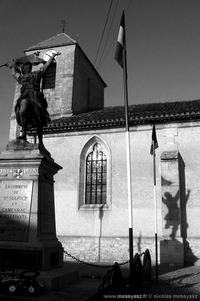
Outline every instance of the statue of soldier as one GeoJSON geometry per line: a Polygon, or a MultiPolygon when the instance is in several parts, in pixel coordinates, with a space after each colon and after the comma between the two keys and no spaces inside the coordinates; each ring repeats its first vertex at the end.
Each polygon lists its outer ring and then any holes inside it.
{"type": "Polygon", "coordinates": [[[22,135],[18,138],[26,141],[28,128],[36,127],[39,143],[39,145],[43,145],[42,137],[43,135],[43,127],[47,125],[50,121],[49,114],[47,110],[47,102],[41,89],[41,80],[50,64],[51,64],[55,57],[61,53],[56,52],[52,52],[52,54],[47,62],[43,66],[39,71],[32,71],[32,66],[33,64],[29,61],[24,63],[20,69],[18,65],[14,59],[11,63],[5,64],[12,70],[12,74],[16,81],[21,85],[20,96],[16,101],[15,110],[16,118],[17,122],[22,128],[22,135]]]}

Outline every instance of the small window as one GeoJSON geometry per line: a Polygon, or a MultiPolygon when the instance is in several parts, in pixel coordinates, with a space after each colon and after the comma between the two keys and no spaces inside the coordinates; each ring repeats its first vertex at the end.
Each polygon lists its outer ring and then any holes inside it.
{"type": "Polygon", "coordinates": [[[52,62],[51,64],[46,71],[43,79],[42,85],[42,89],[51,89],[55,88],[56,69],[56,62],[52,62]]]}
{"type": "Polygon", "coordinates": [[[107,177],[107,160],[106,156],[102,150],[100,144],[96,143],[93,147],[93,151],[89,153],[86,159],[86,177],[85,186],[86,184],[85,191],[85,204],[104,204],[106,203],[107,177]]]}

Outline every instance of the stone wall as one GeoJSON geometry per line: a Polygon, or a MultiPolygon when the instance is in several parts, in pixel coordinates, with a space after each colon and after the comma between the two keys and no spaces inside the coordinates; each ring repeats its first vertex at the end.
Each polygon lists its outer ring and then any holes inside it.
{"type": "MultiPolygon", "coordinates": [[[[64,169],[55,177],[55,189],[57,232],[60,236],[69,238],[69,242],[78,237],[98,237],[101,231],[102,239],[122,237],[127,241],[128,221],[127,189],[125,135],[123,129],[109,130],[103,131],[94,131],[71,133],[65,133],[48,137],[45,138],[45,144],[57,163],[61,165],[64,169]],[[111,204],[109,208],[103,210],[103,216],[101,220],[99,217],[99,209],[95,208],[91,210],[79,210],[80,162],[80,156],[83,148],[88,141],[96,136],[104,142],[110,150],[111,158],[111,204]]],[[[200,186],[199,182],[200,172],[200,158],[199,160],[200,147],[197,141],[200,134],[200,128],[197,122],[189,124],[181,124],[161,125],[157,127],[157,135],[159,147],[156,151],[157,191],[158,234],[159,240],[166,239],[165,233],[167,229],[163,233],[163,227],[167,213],[162,211],[163,206],[161,188],[161,160],[160,156],[164,152],[178,151],[181,155],[184,165],[184,185],[181,186],[184,191],[180,191],[185,203],[185,216],[183,221],[185,226],[184,234],[179,231],[177,240],[181,237],[181,244],[185,244],[184,249],[184,255],[187,248],[187,257],[195,257],[199,258],[198,243],[198,237],[200,238],[199,218],[200,214],[199,207],[199,194],[200,186]],[[189,248],[185,242],[185,240],[189,242],[189,248]]],[[[155,229],[154,225],[155,221],[154,215],[155,211],[153,199],[153,169],[152,156],[150,155],[151,135],[151,126],[141,126],[131,130],[131,145],[133,205],[133,222],[134,242],[139,236],[145,249],[149,244],[146,242],[154,240],[155,229]]],[[[103,247],[101,254],[109,254],[108,250],[113,248],[106,246],[105,253],[103,247]]],[[[120,257],[121,249],[126,250],[127,247],[121,247],[117,249],[120,257]]],[[[95,250],[90,258],[97,258],[97,254],[95,250]]],[[[152,242],[152,256],[154,259],[154,247],[152,242]]],[[[113,255],[108,255],[108,256],[112,262],[113,255]]],[[[83,256],[87,256],[87,252],[83,250],[84,254],[83,256]]],[[[124,246],[128,246],[125,242],[124,246]]],[[[109,260],[106,256],[105,260],[109,260]]],[[[72,250],[77,248],[73,247],[72,250]]]]}
{"type": "MultiPolygon", "coordinates": [[[[126,262],[129,258],[129,241],[128,237],[101,237],[103,238],[84,236],[80,237],[76,236],[59,236],[59,240],[60,240],[65,250],[72,255],[79,259],[83,261],[90,262],[99,262],[112,263],[116,261],[119,263],[126,262]]],[[[155,263],[154,252],[155,247],[153,238],[144,238],[141,242],[139,237],[134,238],[134,254],[138,253],[141,254],[148,248],[152,257],[152,262],[155,263]]],[[[65,255],[64,259],[67,261],[73,260],[70,256],[65,255]]]]}
{"type": "MultiPolygon", "coordinates": [[[[74,67],[74,63],[75,45],[70,45],[66,47],[57,47],[54,49],[62,54],[56,57],[56,66],[55,83],[55,87],[53,88],[44,89],[43,91],[48,103],[48,110],[51,118],[58,118],[62,116],[68,116],[72,114],[72,106],[73,98],[72,100],[73,92],[73,87],[74,67]]],[[[44,49],[40,51],[40,58],[46,53],[48,49],[44,49]]],[[[31,54],[33,51],[29,53],[26,54],[31,54]]]]}
{"type": "Polygon", "coordinates": [[[76,47],[75,54],[74,78],[73,93],[73,113],[78,114],[82,112],[86,112],[94,110],[101,109],[104,107],[104,84],[100,77],[96,71],[93,66],[84,54],[79,47],[76,47]]]}

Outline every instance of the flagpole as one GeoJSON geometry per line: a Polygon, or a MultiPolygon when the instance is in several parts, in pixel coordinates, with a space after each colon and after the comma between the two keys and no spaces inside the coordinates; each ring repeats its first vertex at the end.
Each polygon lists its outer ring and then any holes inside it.
{"type": "Polygon", "coordinates": [[[157,232],[158,227],[157,216],[157,198],[156,181],[156,160],[155,145],[155,141],[153,141],[153,165],[154,183],[154,203],[155,221],[155,258],[156,266],[155,264],[156,270],[156,284],[158,284],[158,249],[157,232]]]}
{"type": "MultiPolygon", "coordinates": [[[[130,270],[130,281],[132,281],[133,277],[133,220],[132,199],[132,185],[131,166],[131,162],[130,141],[129,123],[128,116],[128,91],[127,70],[127,61],[126,50],[126,46],[125,29],[124,31],[124,35],[125,47],[123,47],[123,73],[124,93],[125,114],[126,134],[126,142],[127,162],[127,175],[128,195],[128,203],[129,223],[129,250],[130,270]]],[[[124,22],[125,24],[125,19],[124,22]]]]}
{"type": "Polygon", "coordinates": [[[128,113],[128,100],[127,67],[126,42],[125,25],[125,17],[124,10],[121,17],[119,32],[118,34],[117,45],[115,54],[115,58],[122,68],[123,70],[123,76],[124,94],[125,116],[125,128],[126,136],[127,170],[127,179],[128,201],[128,208],[129,230],[129,252],[130,272],[130,285],[132,285],[133,275],[133,228],[132,195],[132,190],[131,167],[131,163],[130,140],[129,126],[128,113]]]}

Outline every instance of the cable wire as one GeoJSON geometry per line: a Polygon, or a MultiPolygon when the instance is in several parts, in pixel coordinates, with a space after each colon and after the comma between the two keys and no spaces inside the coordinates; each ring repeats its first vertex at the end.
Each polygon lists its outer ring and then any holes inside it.
{"type": "MultiPolygon", "coordinates": [[[[113,44],[116,40],[116,37],[114,36],[109,46],[106,51],[106,53],[104,48],[103,52],[105,52],[105,54],[102,54],[101,59],[100,57],[99,64],[97,65],[97,69],[99,69],[99,67],[103,58],[104,61],[107,56],[110,50],[113,45],[113,44]],[[103,56],[104,55],[104,58],[103,56]]],[[[125,9],[126,16],[129,12],[129,9],[131,5],[133,0],[129,0],[127,5],[125,9]]],[[[113,18],[113,19],[111,23],[113,23],[114,17],[113,18]]],[[[115,9],[117,7],[116,5],[115,9]]],[[[114,15],[116,13],[115,11],[114,15]]]]}
{"type": "Polygon", "coordinates": [[[116,2],[116,4],[114,10],[113,16],[108,30],[105,43],[104,42],[104,46],[103,48],[101,58],[100,56],[99,62],[97,66],[97,71],[100,65],[105,52],[105,49],[107,45],[110,32],[115,18],[117,10],[119,4],[119,0],[116,2]]]}
{"type": "Polygon", "coordinates": [[[94,62],[94,66],[96,63],[99,52],[100,48],[103,38],[105,31],[108,21],[109,16],[111,9],[113,1],[114,0],[111,0],[107,14],[106,19],[103,30],[101,36],[98,47],[95,59],[94,62]]]}

